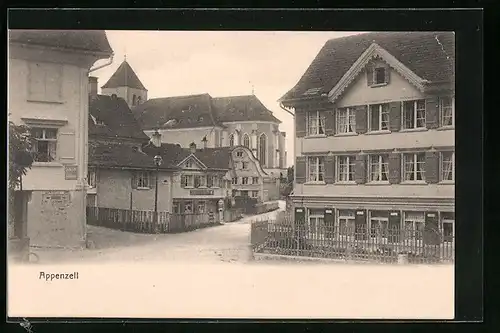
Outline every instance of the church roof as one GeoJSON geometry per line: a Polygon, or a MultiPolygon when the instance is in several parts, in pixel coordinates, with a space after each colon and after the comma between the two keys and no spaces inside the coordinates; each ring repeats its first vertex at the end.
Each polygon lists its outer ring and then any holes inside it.
{"type": "Polygon", "coordinates": [[[372,43],[376,43],[420,77],[431,82],[451,82],[454,77],[454,63],[455,53],[453,32],[374,32],[328,40],[324,45],[296,85],[278,100],[283,101],[308,97],[314,95],[320,95],[330,91],[363,53],[372,43]]]}
{"type": "Polygon", "coordinates": [[[143,90],[147,90],[142,83],[128,62],[125,59],[115,72],[106,83],[100,88],[109,88],[128,87],[143,90]]]}

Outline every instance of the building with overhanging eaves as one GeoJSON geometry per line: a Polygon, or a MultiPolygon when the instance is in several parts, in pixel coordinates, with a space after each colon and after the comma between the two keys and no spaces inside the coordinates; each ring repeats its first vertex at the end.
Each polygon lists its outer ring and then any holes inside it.
{"type": "Polygon", "coordinates": [[[255,95],[222,97],[214,98],[208,94],[204,94],[148,99],[147,90],[142,83],[127,61],[125,60],[102,88],[102,93],[108,95],[114,94],[125,99],[140,122],[142,129],[150,137],[156,130],[160,132],[163,142],[179,144],[186,149],[193,142],[200,146],[206,144],[208,148],[228,147],[241,145],[249,148],[269,175],[277,178],[281,175],[286,176],[285,132],[279,130],[280,120],[275,117],[255,95]],[[202,140],[206,137],[206,143],[202,140]]]}
{"type": "Polygon", "coordinates": [[[421,230],[426,228],[439,229],[447,240],[454,236],[455,189],[454,72],[455,51],[454,34],[450,32],[385,32],[362,34],[330,40],[325,44],[297,84],[280,99],[282,106],[294,111],[296,131],[295,142],[295,182],[292,196],[296,221],[304,221],[312,230],[328,224],[367,227],[374,231],[378,226],[392,226],[421,230]]]}

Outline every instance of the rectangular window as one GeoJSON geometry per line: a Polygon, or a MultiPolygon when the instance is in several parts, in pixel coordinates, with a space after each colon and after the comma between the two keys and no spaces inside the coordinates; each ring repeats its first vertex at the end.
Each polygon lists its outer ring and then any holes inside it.
{"type": "Polygon", "coordinates": [[[248,168],[248,162],[242,162],[242,168],[243,170],[247,170],[248,168]]]}
{"type": "Polygon", "coordinates": [[[404,212],[403,219],[404,217],[403,223],[406,234],[406,239],[413,239],[413,238],[418,240],[422,239],[422,237],[425,225],[425,212],[404,212]]]}
{"type": "Polygon", "coordinates": [[[51,162],[56,159],[57,137],[57,129],[41,128],[33,128],[31,133],[34,140],[33,144],[34,160],[36,162],[51,162]]]}
{"type": "Polygon", "coordinates": [[[355,119],[355,112],[354,108],[339,108],[341,109],[337,109],[336,115],[337,117],[336,121],[337,127],[337,133],[355,133],[356,124],[355,119]]]}
{"type": "Polygon", "coordinates": [[[385,83],[385,67],[377,67],[374,69],[373,76],[374,74],[373,80],[374,84],[381,84],[385,83]]]}
{"type": "Polygon", "coordinates": [[[238,179],[239,178],[236,177],[232,178],[232,183],[233,185],[237,185],[238,183],[238,179]]]}
{"type": "Polygon", "coordinates": [[[441,152],[440,165],[440,180],[443,181],[454,181],[455,161],[454,156],[454,152],[450,151],[448,152],[441,152]]]}
{"type": "Polygon", "coordinates": [[[320,234],[324,226],[324,210],[322,209],[308,209],[308,229],[309,233],[318,234],[320,234]]]}
{"type": "Polygon", "coordinates": [[[62,71],[63,67],[59,64],[51,63],[29,63],[29,84],[28,99],[36,101],[56,102],[60,102],[62,98],[62,77],[63,73],[62,71]]]}
{"type": "Polygon", "coordinates": [[[185,163],[185,167],[188,168],[192,168],[193,167],[192,162],[193,161],[186,161],[185,163]]]}
{"type": "Polygon", "coordinates": [[[425,181],[425,153],[410,153],[406,154],[403,154],[403,181],[425,181]]]}
{"type": "Polygon", "coordinates": [[[441,127],[452,126],[454,125],[454,98],[450,96],[445,96],[447,97],[440,97],[439,100],[440,120],[441,127]]]}
{"type": "Polygon", "coordinates": [[[96,171],[93,169],[88,169],[87,180],[87,181],[89,188],[96,188],[97,177],[96,176],[96,171]]]}
{"type": "Polygon", "coordinates": [[[348,155],[350,156],[337,156],[336,161],[336,170],[337,168],[336,177],[336,182],[350,182],[354,181],[355,169],[355,156],[348,155]]]}
{"type": "Polygon", "coordinates": [[[194,182],[193,177],[192,175],[183,175],[182,178],[182,186],[185,187],[192,187],[194,186],[194,182]]]}
{"type": "Polygon", "coordinates": [[[202,187],[206,187],[206,178],[205,176],[197,175],[195,176],[194,177],[194,186],[195,188],[202,187]]]}
{"type": "Polygon", "coordinates": [[[248,179],[249,181],[248,177],[242,177],[242,184],[244,185],[248,185],[248,179]]]}
{"type": "Polygon", "coordinates": [[[184,212],[182,213],[187,214],[192,214],[193,212],[193,203],[190,201],[186,201],[188,202],[184,202],[184,212]]]}
{"type": "Polygon", "coordinates": [[[324,158],[322,157],[310,157],[309,156],[307,165],[308,169],[308,181],[311,182],[315,182],[324,181],[324,158]]]}
{"type": "Polygon", "coordinates": [[[196,212],[197,214],[201,214],[205,213],[206,207],[206,205],[205,201],[199,201],[197,204],[197,208],[196,212]]]}
{"type": "Polygon", "coordinates": [[[454,236],[454,230],[455,218],[454,213],[450,212],[441,212],[441,220],[443,239],[444,242],[453,242],[454,236]]]}
{"type": "Polygon", "coordinates": [[[242,151],[238,151],[237,153],[236,151],[236,156],[239,157],[243,157],[243,152],[242,151]]]}
{"type": "Polygon", "coordinates": [[[387,237],[388,231],[388,215],[389,215],[387,211],[370,211],[369,225],[370,231],[370,237],[375,238],[387,237]]]}
{"type": "Polygon", "coordinates": [[[252,177],[252,184],[258,184],[259,182],[259,178],[257,177],[252,177]]]}
{"type": "Polygon", "coordinates": [[[140,189],[149,189],[151,186],[152,181],[151,178],[152,176],[150,172],[146,171],[138,171],[137,170],[135,180],[136,178],[136,187],[140,189]]]}
{"type": "Polygon", "coordinates": [[[339,210],[338,213],[338,218],[337,218],[339,229],[339,235],[342,236],[346,236],[352,234],[351,230],[355,220],[355,212],[352,210],[339,210]]]}
{"type": "Polygon", "coordinates": [[[215,177],[214,179],[215,176],[208,175],[207,178],[207,187],[214,187],[214,181],[215,177]]]}
{"type": "Polygon", "coordinates": [[[389,104],[379,104],[375,105],[369,105],[369,131],[380,131],[389,130],[389,104]]]}
{"type": "Polygon", "coordinates": [[[381,155],[370,155],[369,158],[368,173],[369,171],[369,182],[387,182],[389,173],[388,168],[388,156],[386,153],[381,155]]]}
{"type": "Polygon", "coordinates": [[[253,198],[257,198],[258,196],[258,191],[253,191],[252,190],[251,195],[253,198]]]}
{"type": "Polygon", "coordinates": [[[308,119],[307,117],[308,125],[308,135],[321,135],[325,134],[325,117],[324,112],[318,111],[311,111],[309,112],[308,113],[308,119]]]}
{"type": "Polygon", "coordinates": [[[402,109],[403,109],[403,128],[408,129],[425,128],[426,124],[426,117],[425,100],[415,100],[411,101],[404,101],[402,109]]]}

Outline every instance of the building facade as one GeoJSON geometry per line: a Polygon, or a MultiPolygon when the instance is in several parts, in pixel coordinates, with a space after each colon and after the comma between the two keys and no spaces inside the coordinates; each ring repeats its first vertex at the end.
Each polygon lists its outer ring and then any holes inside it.
{"type": "Polygon", "coordinates": [[[207,94],[147,99],[147,91],[127,61],[124,61],[106,84],[102,88],[102,93],[106,95],[114,94],[125,99],[136,115],[145,133],[150,136],[156,131],[160,132],[164,143],[177,143],[186,148],[194,141],[198,145],[206,144],[208,148],[214,148],[244,145],[249,148],[269,175],[279,177],[281,173],[286,174],[285,133],[279,130],[280,121],[254,95],[222,97],[214,98],[207,94]],[[201,141],[206,137],[206,142],[201,141]]]}
{"type": "Polygon", "coordinates": [[[27,232],[31,245],[45,247],[82,247],[86,240],[86,192],[88,125],[88,74],[91,67],[96,61],[111,57],[113,53],[104,31],[73,31],[9,30],[9,119],[17,124],[24,124],[31,128],[34,141],[34,164],[23,179],[23,190],[31,191],[31,198],[28,204],[28,228],[27,232]]]}
{"type": "Polygon", "coordinates": [[[312,229],[329,222],[337,227],[358,226],[374,230],[379,227],[397,227],[416,230],[439,229],[447,240],[454,236],[455,146],[454,113],[454,33],[418,33],[367,33],[328,41],[297,85],[280,99],[283,106],[294,110],[296,127],[295,148],[295,179],[292,197],[296,221],[303,221],[312,229]]]}

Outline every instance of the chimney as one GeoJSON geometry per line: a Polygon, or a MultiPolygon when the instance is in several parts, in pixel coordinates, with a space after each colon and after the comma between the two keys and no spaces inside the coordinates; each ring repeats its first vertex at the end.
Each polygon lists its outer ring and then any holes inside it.
{"type": "Polygon", "coordinates": [[[97,77],[89,76],[88,87],[89,92],[89,96],[91,99],[95,99],[97,97],[98,93],[98,81],[97,77]]]}
{"type": "Polygon", "coordinates": [[[152,144],[156,147],[161,147],[161,134],[157,131],[159,130],[154,130],[156,131],[152,134],[151,139],[152,144]]]}
{"type": "Polygon", "coordinates": [[[202,140],[204,149],[208,148],[207,147],[207,143],[208,141],[205,135],[202,140]]]}
{"type": "Polygon", "coordinates": [[[190,151],[192,154],[196,153],[196,144],[193,142],[189,145],[190,151]]]}

